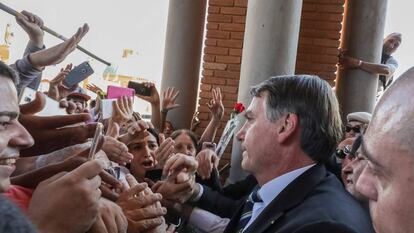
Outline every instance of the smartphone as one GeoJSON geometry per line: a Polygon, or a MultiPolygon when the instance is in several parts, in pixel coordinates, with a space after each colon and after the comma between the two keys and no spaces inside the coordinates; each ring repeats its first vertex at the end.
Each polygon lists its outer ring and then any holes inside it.
{"type": "Polygon", "coordinates": [[[117,100],[115,99],[102,99],[101,102],[101,107],[100,105],[102,120],[104,120],[109,119],[112,115],[113,110],[113,106],[112,104],[117,100]]]}
{"type": "Polygon", "coordinates": [[[147,87],[142,83],[135,82],[133,81],[129,81],[128,84],[128,88],[131,88],[135,90],[136,94],[142,95],[145,96],[151,96],[151,88],[147,87]]]}
{"type": "Polygon", "coordinates": [[[202,150],[207,149],[211,149],[209,150],[215,151],[216,149],[216,143],[208,142],[203,142],[202,146],[202,150]]]}
{"type": "Polygon", "coordinates": [[[69,88],[71,88],[75,85],[81,82],[87,78],[94,73],[94,71],[90,65],[89,62],[86,61],[74,67],[67,75],[63,81],[63,85],[69,88]]]}
{"type": "Polygon", "coordinates": [[[92,160],[96,158],[97,147],[98,147],[99,142],[100,138],[103,134],[103,129],[104,127],[102,123],[97,123],[96,129],[95,132],[92,143],[89,153],[88,158],[88,160],[92,160]]]}
{"type": "MultiPolygon", "coordinates": [[[[63,115],[67,115],[66,109],[62,108],[60,108],[59,103],[59,102],[51,98],[46,95],[46,102],[45,106],[40,112],[36,113],[36,115],[41,116],[48,116],[63,115]]],[[[27,87],[20,93],[19,98],[19,105],[29,103],[33,101],[35,99],[37,91],[28,87],[27,87]]]]}
{"type": "Polygon", "coordinates": [[[131,97],[133,98],[135,94],[135,90],[134,89],[121,87],[109,85],[107,89],[107,99],[116,99],[119,97],[126,96],[131,97]]]}

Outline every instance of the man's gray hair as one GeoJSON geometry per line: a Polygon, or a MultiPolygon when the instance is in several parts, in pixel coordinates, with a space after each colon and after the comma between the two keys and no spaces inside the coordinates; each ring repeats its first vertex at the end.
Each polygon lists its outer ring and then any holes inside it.
{"type": "Polygon", "coordinates": [[[254,97],[260,97],[263,92],[267,92],[266,109],[266,114],[268,119],[272,121],[278,120],[279,118],[288,113],[293,113],[297,115],[299,119],[299,126],[301,130],[301,149],[316,162],[325,162],[335,150],[343,135],[342,130],[342,123],[339,111],[339,105],[336,97],[328,83],[316,76],[306,75],[294,75],[292,76],[277,76],[269,79],[252,88],[250,92],[254,97]]]}

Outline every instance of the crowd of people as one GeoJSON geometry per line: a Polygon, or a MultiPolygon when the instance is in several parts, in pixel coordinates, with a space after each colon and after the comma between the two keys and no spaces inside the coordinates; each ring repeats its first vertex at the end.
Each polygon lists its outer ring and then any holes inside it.
{"type": "MultiPolygon", "coordinates": [[[[34,101],[19,105],[21,93],[27,88],[37,90],[45,67],[61,63],[89,31],[86,23],[68,40],[49,48],[43,44],[42,20],[29,12],[24,11],[16,17],[17,22],[28,34],[29,40],[24,57],[9,66],[0,61],[0,216],[0,232],[65,232],[69,233],[102,232],[218,232],[241,232],[252,233],[269,232],[290,233],[321,232],[366,233],[370,232],[385,233],[414,232],[412,202],[410,197],[414,192],[414,158],[411,151],[414,129],[410,122],[414,114],[414,110],[409,104],[412,89],[414,85],[414,69],[409,70],[389,85],[391,78],[386,78],[382,88],[387,90],[380,99],[373,114],[362,112],[350,113],[342,123],[340,108],[334,92],[328,83],[316,76],[300,75],[271,77],[251,88],[252,101],[242,116],[247,120],[235,136],[242,146],[242,168],[250,174],[244,180],[223,186],[220,180],[219,164],[220,158],[211,147],[204,145],[212,145],[224,114],[224,108],[220,88],[213,88],[211,101],[207,104],[212,118],[201,136],[196,135],[197,120],[195,116],[190,129],[174,129],[174,123],[167,120],[169,111],[178,111],[180,106],[176,102],[180,92],[174,87],[167,88],[161,96],[152,82],[143,84],[150,90],[150,96],[136,95],[151,104],[151,122],[143,121],[138,109],[133,109],[133,97],[121,96],[112,103],[112,115],[107,119],[102,119],[102,103],[107,94],[95,84],[88,85],[87,89],[98,94],[94,100],[78,85],[69,88],[62,83],[73,67],[69,63],[50,83],[49,89],[46,93],[37,92],[34,101]],[[46,98],[53,99],[68,115],[42,116],[37,115],[45,106],[46,98]],[[94,135],[102,125],[104,134],[94,135]]],[[[392,34],[385,39],[383,50],[389,60],[401,41],[401,34],[392,34]]],[[[357,66],[350,67],[356,60],[341,53],[341,62],[351,68],[367,69],[375,65],[357,59],[357,66]]]]}

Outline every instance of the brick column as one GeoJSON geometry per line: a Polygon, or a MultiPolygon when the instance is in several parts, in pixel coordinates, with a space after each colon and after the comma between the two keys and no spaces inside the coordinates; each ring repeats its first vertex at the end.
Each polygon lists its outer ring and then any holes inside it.
{"type": "Polygon", "coordinates": [[[206,0],[170,0],[167,27],[163,72],[161,87],[161,92],[169,87],[174,87],[180,89],[180,95],[177,101],[181,106],[178,110],[171,111],[168,115],[168,119],[172,121],[175,128],[189,128],[194,111],[196,107],[199,78],[201,56],[205,17],[206,5],[206,0]]]}
{"type": "MultiPolygon", "coordinates": [[[[343,29],[341,40],[341,48],[346,51],[349,56],[369,62],[380,63],[381,59],[382,47],[387,4],[387,0],[348,0],[346,2],[343,29]]],[[[374,74],[358,69],[348,70],[341,68],[337,70],[336,91],[343,115],[343,119],[349,113],[359,111],[372,112],[375,102],[377,91],[378,79],[378,75],[374,74]]]]}
{"type": "MultiPolygon", "coordinates": [[[[302,0],[249,0],[247,9],[247,13],[245,35],[241,69],[241,74],[238,95],[238,101],[248,105],[251,99],[249,92],[251,86],[255,85],[275,75],[294,74],[299,35],[302,4],[302,0]]],[[[229,181],[232,183],[243,178],[245,175],[241,168],[241,153],[240,143],[234,138],[231,162],[231,167],[229,181]]],[[[242,121],[238,128],[239,130],[244,122],[242,121]]]]}

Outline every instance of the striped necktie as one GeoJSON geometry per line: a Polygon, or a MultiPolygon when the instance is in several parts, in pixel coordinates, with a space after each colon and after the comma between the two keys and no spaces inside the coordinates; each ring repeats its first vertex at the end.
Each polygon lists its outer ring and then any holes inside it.
{"type": "Polygon", "coordinates": [[[250,220],[252,216],[252,212],[253,208],[255,202],[263,202],[258,192],[259,190],[259,188],[255,188],[253,192],[250,194],[245,203],[243,207],[242,213],[237,227],[237,231],[235,231],[239,233],[242,232],[247,224],[250,220]]]}

